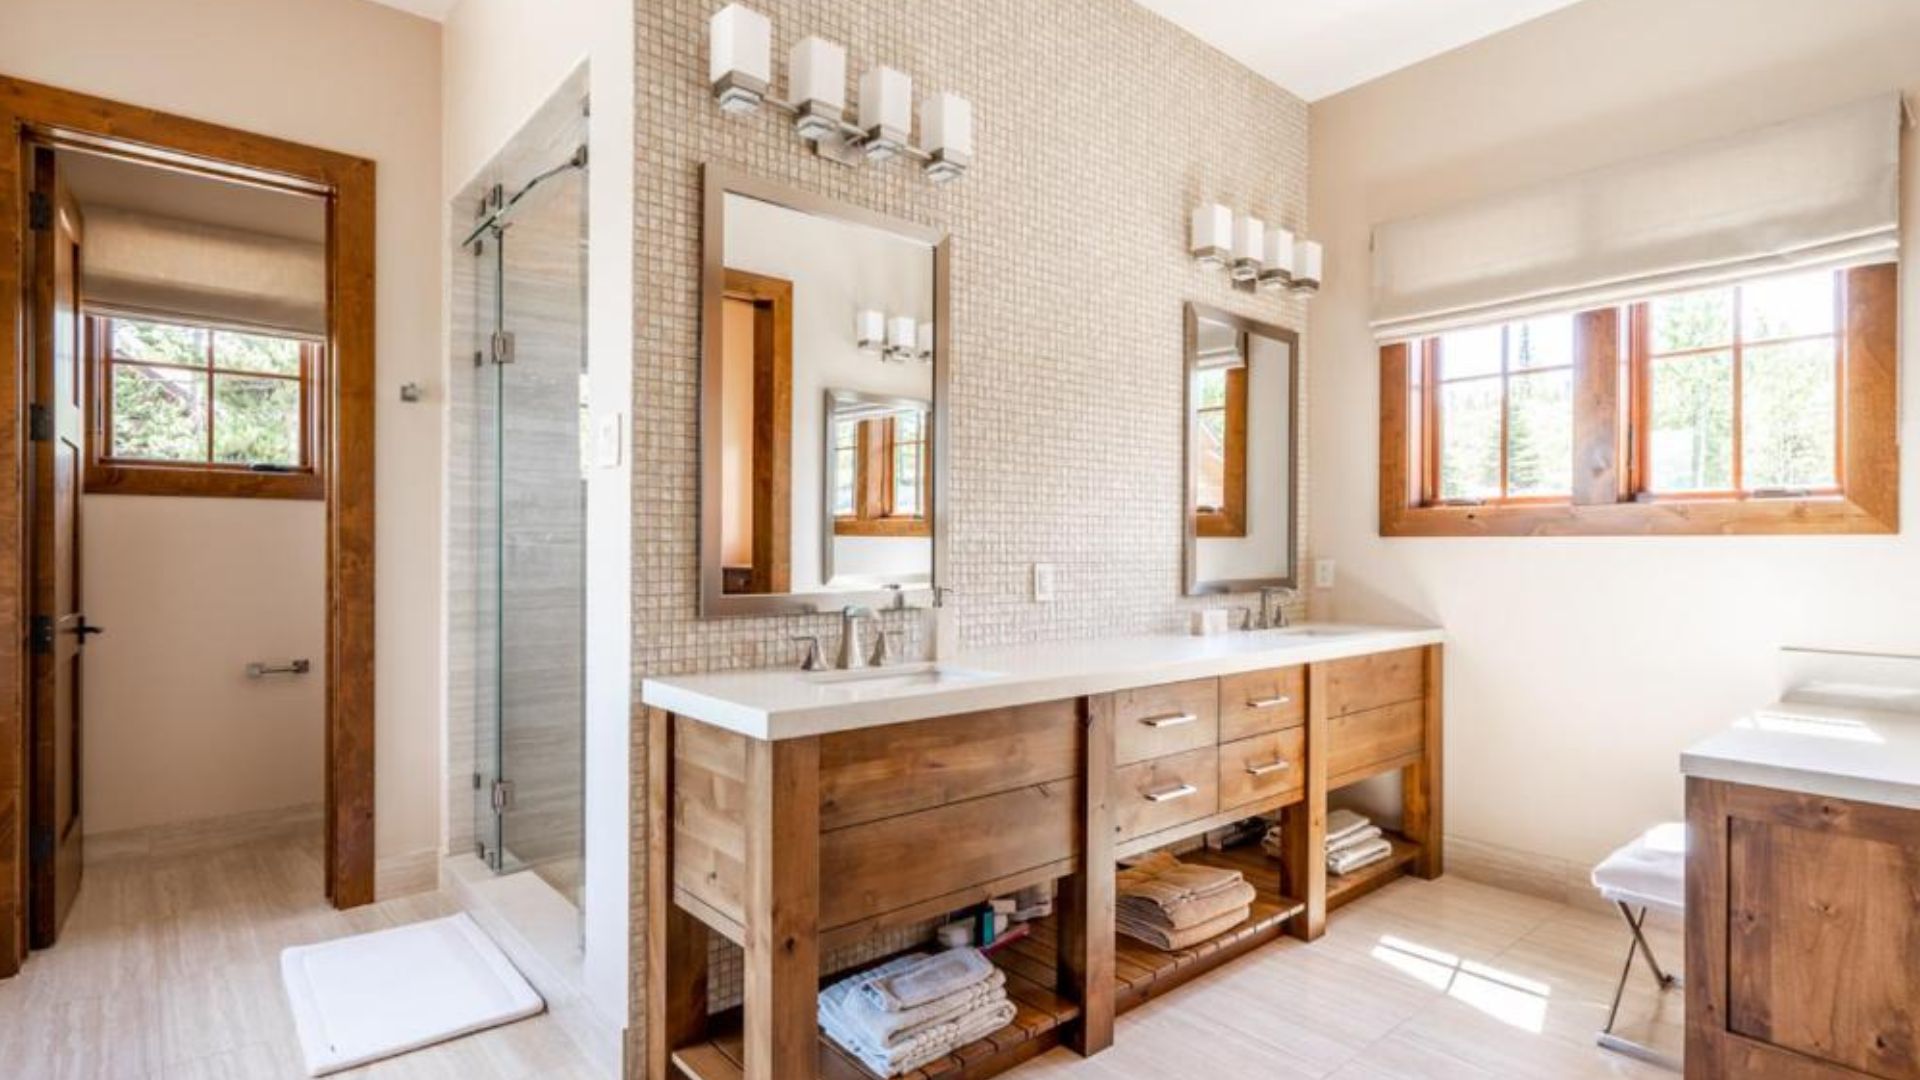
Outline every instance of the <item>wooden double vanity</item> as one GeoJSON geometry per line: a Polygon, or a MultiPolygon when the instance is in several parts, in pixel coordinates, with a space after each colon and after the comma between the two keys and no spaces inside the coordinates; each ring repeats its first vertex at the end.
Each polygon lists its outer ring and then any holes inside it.
{"type": "Polygon", "coordinates": [[[1115,1015],[1285,933],[1310,940],[1323,933],[1328,911],[1404,872],[1441,873],[1441,656],[1437,630],[1306,627],[1205,637],[1145,637],[978,652],[949,661],[856,672],[745,672],[649,680],[648,1076],[846,1078],[870,1075],[817,1034],[816,1007],[823,957],[890,931],[916,927],[1039,882],[1059,882],[1055,913],[1026,938],[994,953],[1019,1012],[1013,1024],[909,1076],[991,1076],[1062,1042],[1090,1055],[1110,1045],[1115,1015]],[[1259,845],[1181,855],[1243,869],[1259,895],[1246,922],[1195,947],[1165,953],[1115,935],[1115,860],[1194,839],[1223,824],[1281,811],[1286,857],[1270,860],[1259,845]],[[1328,792],[1390,771],[1401,773],[1405,815],[1391,859],[1329,881],[1324,854],[1328,792]],[[709,934],[729,939],[744,949],[743,1007],[709,1016],[709,934]]]}

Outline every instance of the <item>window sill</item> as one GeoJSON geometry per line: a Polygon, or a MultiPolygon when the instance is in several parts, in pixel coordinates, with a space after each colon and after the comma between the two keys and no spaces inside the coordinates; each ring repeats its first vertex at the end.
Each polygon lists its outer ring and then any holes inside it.
{"type": "Polygon", "coordinates": [[[1625,502],[1590,505],[1501,504],[1472,506],[1424,506],[1387,509],[1380,524],[1382,537],[1724,535],[1841,534],[1896,534],[1898,520],[1884,520],[1841,494],[1800,498],[1739,499],[1689,499],[1669,497],[1649,502],[1625,502]]]}
{"type": "Polygon", "coordinates": [[[871,519],[836,519],[833,532],[837,536],[896,538],[931,538],[931,524],[924,518],[875,518],[871,519]]]}
{"type": "Polygon", "coordinates": [[[325,480],[314,471],[288,472],[257,472],[245,469],[192,467],[122,463],[91,463],[84,472],[83,491],[87,494],[284,499],[291,500],[321,500],[325,498],[325,480]]]}

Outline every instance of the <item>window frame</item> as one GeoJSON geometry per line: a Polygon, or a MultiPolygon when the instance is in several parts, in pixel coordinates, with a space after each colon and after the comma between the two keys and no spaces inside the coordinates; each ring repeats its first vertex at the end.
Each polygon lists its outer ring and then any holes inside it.
{"type": "Polygon", "coordinates": [[[1379,532],[1384,536],[1809,534],[1883,534],[1899,532],[1898,363],[1899,276],[1897,263],[1883,263],[1840,270],[1838,293],[1837,490],[1790,494],[1646,492],[1647,375],[1640,369],[1648,353],[1633,340],[1646,320],[1633,316],[1634,303],[1576,313],[1573,388],[1573,491],[1571,497],[1520,503],[1436,504],[1430,466],[1438,463],[1427,446],[1436,432],[1427,404],[1435,389],[1424,340],[1381,345],[1379,532]]]}
{"type": "Polygon", "coordinates": [[[92,307],[84,312],[88,419],[82,489],[88,494],[106,494],[318,500],[325,498],[326,427],[325,406],[314,388],[325,384],[326,347],[319,341],[300,339],[300,371],[297,377],[219,367],[213,350],[216,333],[263,333],[172,315],[120,312],[92,307]],[[111,368],[117,363],[207,373],[208,461],[174,461],[118,457],[110,453],[113,411],[111,368]],[[221,374],[251,378],[275,378],[298,383],[300,405],[299,466],[282,470],[259,470],[249,465],[213,461],[215,378],[221,374]],[[112,323],[118,319],[166,324],[204,331],[207,336],[207,364],[202,366],[116,357],[112,350],[112,323]]]}
{"type": "MultiPolygon", "coordinates": [[[[1247,534],[1247,419],[1249,383],[1249,365],[1244,363],[1224,370],[1222,477],[1223,506],[1217,509],[1192,508],[1196,538],[1244,538],[1247,534]]],[[[1241,332],[1241,355],[1247,356],[1246,334],[1241,332]]],[[[1207,410],[1197,406],[1193,410],[1197,428],[1198,415],[1207,410]]]]}
{"type": "MultiPolygon", "coordinates": [[[[895,451],[898,446],[894,416],[864,418],[857,422],[854,455],[854,515],[833,515],[833,533],[837,536],[932,538],[931,519],[925,513],[905,515],[895,513],[895,451]]],[[[913,441],[921,445],[921,505],[925,508],[932,461],[931,413],[922,419],[921,438],[913,441]]]]}
{"type": "Polygon", "coordinates": [[[1565,504],[1572,493],[1511,494],[1512,444],[1512,387],[1515,379],[1565,371],[1572,375],[1575,363],[1517,370],[1512,367],[1512,327],[1517,320],[1499,324],[1501,331],[1501,367],[1496,373],[1444,379],[1442,334],[1422,339],[1422,428],[1425,440],[1421,452],[1423,473],[1422,504],[1430,506],[1512,506],[1565,504]],[[1445,499],[1442,494],[1444,428],[1440,398],[1446,385],[1498,379],[1500,384],[1499,495],[1491,498],[1467,499],[1445,499]]]}

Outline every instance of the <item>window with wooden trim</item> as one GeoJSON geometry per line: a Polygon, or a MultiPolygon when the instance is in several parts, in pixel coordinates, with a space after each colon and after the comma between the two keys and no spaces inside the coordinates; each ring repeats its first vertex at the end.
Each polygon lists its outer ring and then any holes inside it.
{"type": "Polygon", "coordinates": [[[1200,368],[1193,374],[1194,418],[1197,435],[1196,453],[1199,457],[1194,496],[1195,532],[1201,538],[1237,538],[1246,536],[1247,419],[1248,373],[1244,362],[1236,366],[1200,368]]]}
{"type": "Polygon", "coordinates": [[[319,407],[313,392],[324,356],[323,345],[305,338],[215,326],[186,320],[90,313],[87,319],[91,416],[85,488],[104,493],[322,499],[319,407]]]}
{"type": "Polygon", "coordinates": [[[884,416],[836,421],[834,445],[834,533],[846,536],[931,537],[926,488],[931,463],[926,415],[907,409],[884,416]]]}
{"type": "Polygon", "coordinates": [[[1893,263],[1758,279],[1605,308],[1462,330],[1382,347],[1381,531],[1383,535],[1469,535],[1789,532],[1889,532],[1898,530],[1896,403],[1898,273],[1893,263]]]}

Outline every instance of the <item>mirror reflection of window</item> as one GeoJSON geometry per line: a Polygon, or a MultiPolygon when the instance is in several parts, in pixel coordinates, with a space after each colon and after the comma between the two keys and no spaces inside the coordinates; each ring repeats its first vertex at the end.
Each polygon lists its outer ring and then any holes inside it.
{"type": "Polygon", "coordinates": [[[918,407],[876,413],[871,406],[854,405],[838,407],[854,416],[835,418],[835,439],[830,463],[835,535],[845,536],[930,537],[931,525],[925,512],[927,501],[925,486],[929,470],[926,415],[918,407]]]}
{"type": "Polygon", "coordinates": [[[1264,585],[1290,584],[1294,580],[1295,517],[1295,334],[1288,329],[1189,304],[1186,369],[1188,478],[1185,499],[1190,541],[1187,548],[1188,594],[1250,590],[1264,585]]]}
{"type": "Polygon", "coordinates": [[[1214,322],[1201,322],[1192,388],[1195,433],[1196,472],[1193,508],[1197,536],[1216,538],[1244,537],[1246,533],[1247,416],[1248,377],[1245,336],[1233,328],[1214,322]]]}

